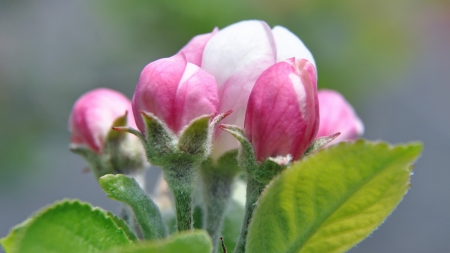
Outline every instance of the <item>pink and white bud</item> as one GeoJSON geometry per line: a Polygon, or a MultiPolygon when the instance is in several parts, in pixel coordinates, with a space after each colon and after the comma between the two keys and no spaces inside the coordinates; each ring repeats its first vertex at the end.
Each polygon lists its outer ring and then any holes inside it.
{"type": "Polygon", "coordinates": [[[320,123],[317,137],[327,136],[339,132],[341,133],[332,143],[351,140],[363,134],[364,128],[362,121],[359,118],[352,107],[338,91],[328,90],[319,90],[318,95],[320,110],[320,123]]]}
{"type": "Polygon", "coordinates": [[[143,119],[140,114],[144,112],[150,113],[166,124],[173,133],[177,134],[193,120],[199,117],[207,115],[214,116],[217,112],[218,99],[217,92],[217,85],[214,77],[194,64],[187,62],[183,54],[178,54],[168,58],[160,59],[149,64],[143,69],[132,100],[133,111],[138,129],[145,134],[145,127],[143,119]]]}
{"type": "Polygon", "coordinates": [[[203,52],[206,45],[209,40],[218,32],[218,28],[215,28],[211,33],[198,35],[191,39],[178,53],[179,54],[183,53],[184,54],[187,61],[194,64],[198,66],[201,66],[203,56],[203,52]]]}
{"type": "Polygon", "coordinates": [[[126,112],[129,126],[135,127],[135,124],[132,112],[131,101],[124,95],[116,91],[105,88],[99,88],[88,92],[81,96],[74,104],[69,120],[69,129],[72,133],[71,140],[71,144],[77,146],[85,146],[97,153],[102,153],[107,134],[111,129],[114,121],[118,118],[124,116],[126,112]]]}
{"type": "Polygon", "coordinates": [[[314,65],[305,59],[298,59],[292,58],[282,62],[276,63],[261,74],[251,92],[245,117],[245,121],[244,128],[246,136],[252,145],[257,160],[261,162],[270,157],[285,156],[291,155],[294,161],[301,157],[315,137],[319,126],[319,108],[317,96],[316,73],[314,65]]]}
{"type": "MultiPolygon", "coordinates": [[[[306,59],[314,64],[314,60],[311,54],[302,42],[293,34],[285,28],[277,26],[272,29],[263,21],[252,20],[250,21],[244,21],[233,24],[221,30],[209,39],[204,49],[201,67],[214,76],[218,84],[219,102],[218,112],[223,113],[230,110],[234,111],[221,123],[234,125],[243,128],[246,109],[249,97],[255,82],[264,70],[276,63],[294,57],[298,59],[306,59]]],[[[213,143],[212,157],[217,158],[227,151],[238,148],[239,144],[234,138],[223,131],[216,131],[213,143]]]]}

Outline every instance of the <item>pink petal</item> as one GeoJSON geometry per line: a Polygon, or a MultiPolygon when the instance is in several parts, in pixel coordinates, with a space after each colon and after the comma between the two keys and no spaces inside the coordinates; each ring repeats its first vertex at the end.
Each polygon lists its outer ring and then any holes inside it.
{"type": "Polygon", "coordinates": [[[217,112],[218,101],[217,86],[214,77],[194,64],[188,63],[177,90],[175,106],[176,130],[178,133],[193,120],[201,116],[207,115],[214,116],[217,112]]]}
{"type": "Polygon", "coordinates": [[[187,61],[194,64],[198,66],[201,66],[204,48],[205,48],[207,42],[218,32],[218,28],[215,28],[211,33],[198,35],[191,39],[178,53],[183,53],[185,56],[187,61]]]}
{"type": "Polygon", "coordinates": [[[351,140],[364,133],[364,127],[362,122],[359,118],[352,107],[339,92],[331,90],[320,90],[318,93],[320,108],[320,124],[317,137],[326,136],[338,132],[342,133],[332,143],[351,140]]]}
{"type": "Polygon", "coordinates": [[[290,154],[296,160],[300,158],[316,135],[318,124],[318,116],[317,95],[315,85],[309,78],[309,74],[305,74],[303,68],[311,64],[305,60],[297,61],[290,59],[289,61],[277,63],[261,74],[256,83],[251,94],[245,120],[245,132],[253,146],[257,160],[262,161],[269,157],[284,156],[290,154]]]}
{"type": "Polygon", "coordinates": [[[142,70],[133,98],[133,112],[136,117],[136,124],[141,132],[145,132],[145,127],[140,112],[150,112],[168,125],[169,128],[175,131],[176,127],[176,121],[173,116],[176,94],[179,82],[180,81],[186,67],[187,63],[183,55],[177,53],[177,55],[167,58],[160,59],[149,64],[142,70]]]}
{"type": "MultiPolygon", "coordinates": [[[[147,65],[142,72],[133,99],[133,111],[136,115],[140,115],[140,112],[150,112],[163,122],[176,134],[189,124],[189,122],[198,117],[205,115],[212,115],[216,114],[218,101],[217,96],[217,86],[214,77],[195,65],[187,62],[182,53],[171,57],[158,60],[147,65]]],[[[141,132],[145,132],[145,127],[142,117],[136,117],[136,123],[141,132]]]]}
{"type": "Polygon", "coordinates": [[[72,133],[71,139],[71,143],[81,145],[85,145],[99,153],[102,151],[106,135],[111,129],[113,122],[119,117],[128,112],[128,125],[136,128],[134,121],[130,100],[122,94],[113,90],[105,88],[98,88],[86,93],[79,98],[74,105],[69,120],[69,129],[72,133]]]}
{"type": "Polygon", "coordinates": [[[245,130],[246,134],[253,146],[258,160],[262,161],[269,157],[284,156],[289,154],[293,156],[294,160],[299,159],[314,138],[316,134],[318,126],[318,107],[316,87],[316,83],[309,78],[308,68],[313,67],[312,64],[304,60],[297,60],[291,59],[285,62],[281,62],[274,65],[264,72],[257,81],[253,89],[249,101],[245,121],[245,130]]]}

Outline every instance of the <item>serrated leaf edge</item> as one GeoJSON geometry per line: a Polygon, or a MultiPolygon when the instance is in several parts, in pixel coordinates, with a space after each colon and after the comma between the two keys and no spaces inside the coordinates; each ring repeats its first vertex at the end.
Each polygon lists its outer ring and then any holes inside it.
{"type": "MultiPolygon", "coordinates": [[[[303,158],[293,163],[287,168],[282,172],[272,179],[270,183],[266,185],[266,186],[260,196],[256,205],[258,205],[260,199],[264,197],[266,193],[268,188],[281,176],[285,173],[291,169],[289,168],[297,164],[305,162],[309,159],[313,159],[317,155],[329,152],[332,150],[341,146],[358,145],[369,145],[374,147],[379,146],[388,151],[405,150],[409,148],[414,148],[417,154],[414,155],[415,157],[410,163],[407,167],[408,171],[412,171],[413,163],[419,158],[421,153],[423,149],[423,144],[420,142],[413,142],[402,144],[395,144],[393,145],[383,141],[369,141],[362,139],[358,139],[354,141],[343,142],[333,145],[325,149],[322,149],[311,155],[303,158]]],[[[386,217],[368,236],[378,229],[384,222],[395,210],[401,201],[401,199],[393,209],[386,217]]],[[[411,175],[409,175],[408,183],[405,188],[404,196],[407,193],[410,187],[410,180],[411,175]]],[[[253,219],[249,225],[249,233],[252,226],[253,219]]],[[[356,245],[361,242],[361,241],[352,246],[354,247],[356,245]]]]}
{"type": "MultiPolygon", "coordinates": [[[[33,220],[38,218],[45,214],[46,212],[58,209],[58,208],[62,208],[66,206],[78,205],[82,208],[86,208],[91,211],[98,212],[99,214],[103,214],[104,219],[107,220],[109,219],[115,225],[119,232],[123,233],[123,234],[130,242],[131,245],[133,241],[124,230],[115,222],[113,218],[108,215],[108,211],[103,210],[99,207],[94,207],[90,204],[86,202],[83,202],[77,199],[64,199],[59,201],[55,201],[54,203],[42,208],[31,215],[31,216],[21,223],[17,225],[12,228],[7,236],[0,239],[0,242],[6,253],[6,249],[3,244],[6,241],[14,235],[14,233],[21,233],[15,236],[19,236],[19,240],[25,234],[28,229],[28,227],[32,224],[33,220]],[[24,230],[19,232],[22,227],[24,230]]],[[[7,248],[12,252],[16,252],[17,248],[16,244],[11,248],[7,248]]]]}

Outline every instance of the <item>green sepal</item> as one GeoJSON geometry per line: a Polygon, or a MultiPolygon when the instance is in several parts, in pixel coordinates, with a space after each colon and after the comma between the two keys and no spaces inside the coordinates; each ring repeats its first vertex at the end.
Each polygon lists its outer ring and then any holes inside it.
{"type": "Polygon", "coordinates": [[[286,165],[282,165],[276,162],[269,158],[270,159],[266,159],[252,175],[254,179],[263,184],[266,185],[286,168],[286,165]]]}
{"type": "Polygon", "coordinates": [[[127,112],[124,115],[119,117],[113,122],[112,127],[107,134],[105,140],[101,153],[97,153],[85,146],[73,145],[69,146],[71,151],[84,157],[89,164],[89,168],[97,178],[107,174],[134,174],[144,168],[145,159],[142,148],[138,142],[130,139],[126,132],[128,132],[129,127],[122,127],[127,124],[127,112]]]}
{"type": "Polygon", "coordinates": [[[236,126],[230,125],[221,125],[221,128],[231,134],[241,143],[241,147],[240,152],[238,155],[238,162],[241,167],[257,181],[263,184],[267,184],[277,175],[283,170],[285,169],[286,165],[277,163],[275,159],[269,158],[260,164],[256,160],[253,147],[250,142],[246,137],[244,131],[240,128],[236,126]]]}
{"type": "Polygon", "coordinates": [[[221,120],[222,120],[232,113],[232,112],[230,109],[229,111],[217,115],[213,118],[212,119],[210,125],[211,131],[213,131],[221,120]]]}
{"type": "Polygon", "coordinates": [[[252,176],[258,173],[258,165],[255,157],[253,148],[250,142],[245,136],[244,131],[240,128],[236,126],[232,125],[221,125],[220,128],[226,131],[232,135],[241,143],[241,147],[239,150],[238,158],[238,162],[239,166],[252,176]]]}
{"type": "Polygon", "coordinates": [[[115,126],[111,128],[114,129],[112,130],[119,132],[124,132],[129,133],[134,135],[140,140],[144,147],[146,143],[146,141],[145,137],[140,131],[128,126],[115,126]]]}
{"type": "Polygon", "coordinates": [[[126,134],[126,133],[119,131],[114,130],[114,127],[126,126],[127,124],[127,116],[128,112],[127,112],[122,116],[121,116],[114,120],[113,125],[112,123],[111,129],[112,130],[108,131],[105,141],[106,142],[116,142],[121,139],[125,138],[126,134]]]}
{"type": "Polygon", "coordinates": [[[168,236],[168,231],[159,209],[155,204],[133,178],[130,178],[123,175],[105,175],[98,180],[102,188],[107,194],[109,198],[128,204],[134,212],[137,221],[141,228],[142,233],[145,239],[151,240],[154,239],[160,239],[168,236]]]}
{"type": "Polygon", "coordinates": [[[145,148],[147,157],[152,164],[160,166],[163,166],[165,157],[170,154],[176,153],[177,150],[176,145],[177,140],[175,135],[171,132],[167,125],[152,114],[147,112],[141,112],[142,117],[144,121],[145,127],[145,132],[144,136],[145,140],[145,148]]]}
{"type": "Polygon", "coordinates": [[[181,253],[179,252],[188,253],[210,253],[212,250],[212,245],[211,240],[205,231],[201,230],[194,230],[196,231],[185,232],[177,234],[165,240],[161,241],[154,241],[137,244],[124,248],[106,252],[110,253],[181,253]]]}
{"type": "Polygon", "coordinates": [[[250,225],[248,236],[247,252],[265,252],[302,253],[306,252],[337,253],[346,251],[372,233],[386,218],[393,211],[409,188],[409,182],[412,164],[420,154],[423,146],[416,143],[391,147],[385,143],[372,143],[360,140],[353,143],[341,143],[319,151],[295,163],[268,185],[259,200],[250,225]]]}
{"type": "Polygon", "coordinates": [[[238,150],[234,149],[226,152],[215,161],[210,157],[204,161],[201,165],[201,171],[202,175],[212,175],[210,174],[218,175],[221,177],[234,178],[238,173],[243,172],[237,161],[238,150]]]}
{"type": "Polygon", "coordinates": [[[126,126],[127,122],[127,112],[123,116],[119,117],[114,121],[111,129],[108,133],[105,141],[104,150],[104,155],[108,156],[110,160],[111,167],[113,167],[113,170],[118,172],[122,174],[133,174],[140,170],[144,168],[145,159],[143,151],[144,151],[140,143],[124,132],[115,130],[115,127],[126,126]]]}
{"type": "Polygon", "coordinates": [[[225,113],[219,114],[214,117],[210,115],[205,115],[197,118],[191,121],[189,125],[181,132],[180,137],[178,141],[178,147],[179,151],[187,153],[196,156],[198,156],[201,161],[205,160],[209,154],[211,149],[211,143],[215,127],[219,122],[231,113],[231,110],[225,113]]]}
{"type": "Polygon", "coordinates": [[[313,153],[332,141],[340,135],[339,131],[338,133],[333,134],[331,135],[320,137],[316,139],[309,145],[307,149],[302,156],[302,158],[313,153]]]}
{"type": "Polygon", "coordinates": [[[209,123],[212,116],[203,116],[193,120],[182,132],[178,142],[178,149],[182,152],[195,156],[198,156],[200,160],[204,160],[209,153],[211,143],[209,123]]]}
{"type": "Polygon", "coordinates": [[[91,205],[77,201],[63,200],[45,208],[14,228],[7,237],[0,240],[1,243],[7,253],[25,252],[29,253],[52,252],[85,252],[89,253],[104,252],[114,248],[130,245],[136,238],[126,224],[114,215],[99,208],[93,208],[91,205]]]}

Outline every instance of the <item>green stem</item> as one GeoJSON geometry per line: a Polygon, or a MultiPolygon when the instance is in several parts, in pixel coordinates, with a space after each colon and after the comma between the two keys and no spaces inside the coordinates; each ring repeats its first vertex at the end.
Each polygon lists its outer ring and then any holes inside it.
{"type": "Polygon", "coordinates": [[[213,253],[218,252],[219,242],[224,216],[227,206],[231,197],[231,191],[234,175],[223,175],[220,173],[214,173],[214,171],[211,173],[202,173],[202,176],[204,185],[203,194],[205,202],[205,213],[203,223],[205,228],[211,237],[214,246],[213,253]]]}
{"type": "Polygon", "coordinates": [[[193,229],[193,193],[195,188],[194,181],[197,169],[194,165],[195,164],[189,157],[181,155],[180,156],[176,155],[172,160],[163,167],[164,176],[174,196],[175,202],[176,213],[177,229],[179,232],[193,229]]]}
{"type": "Polygon", "coordinates": [[[180,232],[187,230],[192,230],[193,228],[193,203],[192,199],[193,191],[173,190],[173,192],[175,200],[176,212],[177,230],[180,232]]]}
{"type": "Polygon", "coordinates": [[[244,253],[247,241],[248,226],[250,224],[253,212],[256,207],[256,203],[258,199],[265,187],[265,185],[259,182],[254,179],[247,173],[247,183],[246,202],[244,219],[243,224],[237,245],[236,246],[234,253],[244,253]]]}

